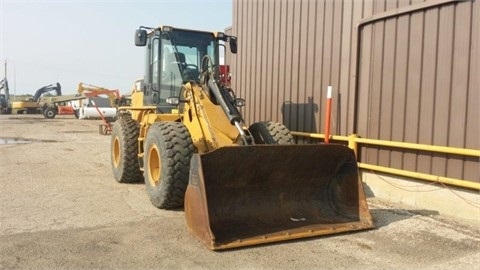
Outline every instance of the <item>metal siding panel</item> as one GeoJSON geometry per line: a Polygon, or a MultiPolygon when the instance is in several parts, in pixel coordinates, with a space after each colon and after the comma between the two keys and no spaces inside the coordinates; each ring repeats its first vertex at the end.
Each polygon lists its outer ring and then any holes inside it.
{"type": "MultiPolygon", "coordinates": [[[[373,25],[367,25],[362,29],[360,38],[361,42],[361,49],[360,53],[361,61],[359,65],[359,81],[358,100],[357,123],[357,131],[360,136],[368,137],[369,133],[368,130],[370,125],[369,121],[370,117],[369,109],[370,105],[369,99],[371,86],[370,69],[372,64],[373,36],[373,25]]],[[[363,11],[362,18],[370,17],[373,13],[373,1],[369,1],[362,7],[363,11]]],[[[361,150],[361,156],[360,160],[363,162],[368,162],[368,151],[364,151],[364,146],[361,150]]]]}
{"type": "Polygon", "coordinates": [[[341,89],[341,93],[338,97],[339,110],[337,110],[340,114],[338,126],[339,126],[338,133],[341,135],[347,135],[351,133],[350,122],[349,122],[352,117],[353,110],[351,109],[349,100],[353,99],[352,90],[351,86],[353,85],[350,80],[351,76],[351,68],[355,64],[353,56],[354,56],[353,50],[355,49],[355,42],[354,38],[355,32],[354,22],[355,20],[353,12],[354,8],[353,5],[353,1],[343,1],[342,10],[342,18],[341,41],[342,39],[341,48],[339,79],[339,89],[341,89]]]}
{"type": "MultiPolygon", "coordinates": [[[[471,19],[470,17],[471,3],[463,3],[455,6],[454,17],[453,62],[451,66],[452,72],[452,93],[450,102],[449,127],[447,131],[448,135],[448,146],[461,148],[465,147],[465,133],[469,131],[466,125],[467,114],[466,114],[468,91],[468,84],[470,52],[470,31],[471,27],[470,23],[471,19]]],[[[463,158],[458,156],[452,156],[447,162],[447,175],[451,177],[462,179],[463,175],[463,158]]]]}
{"type": "MultiPolygon", "coordinates": [[[[372,50],[370,76],[370,83],[368,91],[369,92],[368,109],[368,128],[366,136],[370,138],[379,139],[380,131],[381,118],[380,110],[381,112],[382,94],[382,73],[384,62],[383,63],[384,45],[384,38],[385,34],[384,26],[384,22],[378,22],[373,24],[372,50]]],[[[367,163],[379,164],[379,154],[378,150],[372,147],[367,150],[367,163]]]]}
{"type": "Polygon", "coordinates": [[[332,24],[329,20],[331,13],[331,9],[329,5],[331,1],[326,0],[320,2],[318,7],[319,9],[320,18],[317,22],[317,27],[319,27],[319,36],[317,36],[317,43],[316,60],[317,58],[316,66],[317,88],[315,92],[314,102],[317,104],[319,109],[317,123],[319,132],[324,133],[325,105],[326,90],[329,83],[328,80],[330,67],[329,62],[329,58],[331,53],[330,49],[331,35],[331,29],[332,24]]]}
{"type": "Polygon", "coordinates": [[[300,42],[301,36],[301,25],[300,21],[301,17],[301,1],[292,1],[293,5],[292,10],[293,10],[292,25],[292,46],[289,52],[291,59],[291,74],[289,86],[287,89],[291,94],[290,100],[293,106],[291,107],[289,119],[292,126],[292,130],[299,130],[299,123],[303,121],[302,117],[299,113],[300,99],[299,79],[300,61],[300,54],[301,46],[300,42]]]}
{"type": "Polygon", "coordinates": [[[268,108],[271,107],[271,93],[272,89],[267,86],[268,74],[270,59],[270,53],[268,48],[271,46],[271,39],[268,37],[272,34],[269,31],[269,9],[268,2],[262,2],[263,6],[263,10],[262,15],[263,22],[261,26],[262,32],[260,39],[262,40],[262,53],[261,72],[259,89],[256,90],[262,93],[263,98],[260,104],[261,110],[260,119],[258,120],[263,121],[269,118],[267,112],[268,108]]]}
{"type": "Polygon", "coordinates": [[[282,26],[282,1],[272,1],[274,4],[274,14],[275,12],[274,21],[274,29],[273,56],[273,64],[272,69],[273,73],[272,80],[272,91],[273,89],[272,98],[272,108],[271,110],[273,115],[271,119],[274,121],[281,122],[281,104],[279,91],[280,89],[280,70],[283,68],[280,64],[281,58],[280,54],[283,35],[284,32],[282,26]]]}
{"type": "Polygon", "coordinates": [[[250,78],[249,90],[250,94],[249,98],[250,102],[250,123],[256,122],[258,118],[259,108],[259,104],[260,94],[257,87],[257,78],[259,70],[257,70],[259,55],[260,57],[259,44],[259,33],[258,29],[259,21],[258,10],[260,1],[251,1],[252,10],[251,11],[251,23],[252,27],[250,33],[251,47],[249,51],[251,56],[250,63],[251,61],[249,80],[250,78]]]}
{"type": "MultiPolygon", "coordinates": [[[[470,62],[469,75],[467,112],[466,127],[468,132],[466,133],[465,140],[466,147],[470,149],[480,149],[480,122],[479,118],[480,112],[480,98],[479,94],[480,90],[480,1],[476,1],[472,3],[471,28],[471,41],[470,62]]],[[[478,157],[467,158],[464,165],[464,179],[480,182],[480,167],[479,165],[480,161],[478,157]]]]}
{"type": "Polygon", "coordinates": [[[274,118],[272,111],[273,103],[275,102],[273,99],[273,92],[276,91],[272,86],[273,71],[274,51],[273,49],[275,41],[276,41],[274,28],[275,28],[274,22],[275,12],[274,6],[276,2],[272,1],[268,1],[266,4],[266,7],[264,11],[264,16],[266,19],[264,26],[264,34],[263,39],[265,40],[265,44],[263,50],[266,54],[265,71],[265,76],[261,78],[263,79],[262,89],[259,90],[266,93],[265,102],[266,103],[262,105],[264,109],[264,118],[261,119],[262,121],[274,118]]]}
{"type": "Polygon", "coordinates": [[[397,7],[398,5],[398,9],[399,8],[408,6],[415,3],[412,3],[415,1],[407,0],[398,0],[397,7]]]}
{"type": "MultiPolygon", "coordinates": [[[[378,22],[364,27],[361,38],[358,86],[357,132],[359,136],[429,144],[448,145],[479,149],[478,115],[479,101],[479,40],[478,1],[460,3],[456,12],[453,6],[445,6],[378,22]],[[452,96],[452,91],[458,92],[458,96],[452,96]]],[[[347,134],[353,129],[355,90],[356,25],[361,19],[371,17],[373,14],[424,1],[420,0],[311,1],[307,0],[293,1],[234,1],[234,31],[239,37],[239,54],[232,62],[233,81],[237,91],[247,100],[247,107],[243,109],[247,122],[269,119],[282,122],[293,130],[323,132],[324,106],[327,85],[334,85],[333,133],[347,134]]],[[[467,158],[463,160],[425,152],[384,150],[363,147],[360,152],[362,162],[369,162],[437,174],[456,177],[460,175],[479,182],[478,158],[467,158]]]]}
{"type": "MultiPolygon", "coordinates": [[[[418,141],[418,137],[420,121],[420,97],[422,80],[423,74],[422,75],[424,38],[424,13],[420,12],[411,15],[409,27],[408,56],[407,78],[406,101],[404,135],[405,133],[404,142],[417,143],[418,141]]],[[[404,156],[403,164],[405,169],[413,171],[417,171],[417,157],[418,151],[408,151],[404,156]]]]}
{"type": "MultiPolygon", "coordinates": [[[[454,6],[448,6],[444,7],[441,7],[439,13],[439,29],[438,44],[436,85],[434,97],[435,102],[434,109],[433,145],[448,146],[448,134],[449,122],[448,117],[450,109],[450,104],[452,84],[452,65],[454,32],[453,28],[454,24],[454,6]]],[[[432,160],[432,173],[439,175],[446,175],[446,155],[435,155],[432,160]]]]}
{"type": "Polygon", "coordinates": [[[318,1],[308,1],[308,5],[306,8],[308,19],[305,23],[307,28],[305,42],[305,68],[304,77],[302,78],[306,96],[304,100],[305,106],[305,116],[306,114],[304,130],[306,132],[319,132],[316,123],[316,116],[318,112],[318,104],[315,104],[313,100],[316,91],[321,89],[317,89],[316,80],[315,65],[316,59],[315,48],[317,45],[315,35],[317,25],[316,23],[318,18],[316,10],[318,1]]]}
{"type": "Polygon", "coordinates": [[[257,122],[264,119],[263,109],[265,105],[265,92],[262,88],[262,78],[264,75],[264,67],[265,53],[263,50],[264,45],[266,42],[263,35],[263,29],[264,19],[263,15],[264,9],[264,1],[256,1],[257,5],[257,20],[256,25],[257,31],[256,38],[256,49],[257,55],[256,55],[255,78],[255,87],[253,90],[255,93],[255,122],[257,122]]]}
{"type": "Polygon", "coordinates": [[[249,64],[248,81],[249,81],[247,93],[248,93],[248,103],[249,123],[252,123],[256,121],[257,107],[257,100],[256,96],[259,92],[255,91],[256,76],[257,72],[256,68],[257,50],[257,36],[258,38],[257,29],[257,5],[258,1],[250,1],[249,12],[250,16],[249,21],[250,25],[249,38],[250,45],[249,50],[249,60],[249,64]]]}
{"type": "Polygon", "coordinates": [[[325,9],[326,1],[318,1],[316,7],[316,12],[315,37],[315,52],[314,50],[315,60],[314,67],[315,85],[312,97],[312,103],[316,105],[316,114],[317,118],[315,122],[315,126],[317,126],[318,132],[322,132],[323,128],[321,124],[322,122],[321,118],[323,117],[322,111],[323,107],[321,101],[322,103],[322,94],[323,82],[322,78],[323,66],[324,44],[325,16],[325,9]]]}
{"type": "Polygon", "coordinates": [[[249,102],[248,95],[249,89],[248,85],[249,81],[249,70],[250,70],[248,66],[250,62],[248,60],[250,56],[249,46],[250,42],[250,32],[249,28],[251,24],[249,17],[249,9],[248,11],[249,4],[245,1],[243,4],[242,25],[243,23],[242,31],[243,35],[241,40],[243,45],[242,56],[242,73],[241,78],[242,84],[243,96],[247,101],[244,111],[244,115],[247,120],[249,120],[248,115],[248,109],[250,105],[249,102]]]}
{"type": "Polygon", "coordinates": [[[359,132],[362,128],[360,124],[365,118],[361,114],[356,112],[356,103],[358,106],[358,112],[360,112],[363,107],[357,101],[361,99],[360,91],[355,95],[356,88],[355,81],[357,76],[359,84],[357,88],[362,89],[360,83],[362,78],[361,74],[360,63],[357,67],[357,55],[362,53],[365,41],[357,49],[357,44],[366,34],[366,30],[361,31],[362,36],[358,36],[358,23],[363,17],[364,4],[360,1],[352,1],[352,11],[351,40],[350,44],[345,46],[350,46],[350,50],[349,73],[348,79],[349,81],[349,94],[346,101],[348,113],[346,123],[348,133],[359,132]],[[355,124],[357,124],[357,130],[354,130],[355,124]],[[357,74],[356,73],[357,68],[359,70],[357,74]]]}
{"type": "Polygon", "coordinates": [[[264,115],[262,114],[263,108],[265,101],[265,93],[261,86],[262,82],[263,70],[263,65],[262,65],[265,55],[263,49],[263,45],[265,41],[263,37],[263,11],[263,7],[264,1],[255,1],[256,5],[256,33],[255,38],[256,42],[255,49],[256,53],[255,62],[255,75],[254,86],[253,90],[255,94],[255,114],[254,121],[256,122],[264,119],[264,115]]]}
{"type": "MultiPolygon", "coordinates": [[[[334,26],[334,1],[326,1],[325,4],[324,22],[323,43],[323,51],[321,75],[322,77],[320,101],[320,129],[322,133],[325,133],[325,117],[326,115],[325,108],[327,92],[327,87],[331,85],[333,86],[331,78],[332,76],[332,70],[333,50],[334,52],[333,44],[334,34],[333,30],[334,26]]],[[[334,96],[336,92],[337,94],[338,89],[334,86],[334,96]]]]}
{"type": "MultiPolygon", "coordinates": [[[[386,20],[384,24],[383,49],[383,64],[381,74],[381,100],[379,114],[379,139],[391,140],[393,113],[393,93],[396,69],[395,68],[396,60],[395,56],[396,46],[396,25],[397,25],[395,18],[386,20]]],[[[379,151],[379,165],[391,166],[390,160],[391,150],[387,149],[383,149],[379,151]]],[[[385,10],[387,10],[396,8],[396,1],[387,1],[385,10]]]]}
{"type": "Polygon", "coordinates": [[[251,97],[251,85],[252,60],[251,62],[252,54],[252,34],[251,36],[252,28],[252,5],[251,1],[244,1],[244,15],[243,13],[244,34],[243,38],[245,46],[242,57],[243,65],[244,72],[242,77],[244,93],[243,96],[246,100],[246,104],[244,110],[244,116],[247,123],[251,123],[252,121],[251,117],[253,110],[253,105],[251,97]]]}
{"type": "Polygon", "coordinates": [[[335,135],[339,134],[340,130],[339,122],[341,124],[339,109],[340,111],[341,107],[339,103],[341,94],[343,90],[340,86],[341,63],[342,47],[342,34],[341,34],[343,19],[342,12],[343,14],[343,6],[342,1],[332,1],[333,3],[332,35],[331,38],[332,55],[330,67],[330,72],[329,85],[333,86],[332,101],[332,105],[331,107],[332,113],[330,121],[331,121],[331,129],[330,134],[335,135]]]}
{"type": "Polygon", "coordinates": [[[308,60],[307,55],[309,44],[308,45],[309,23],[309,2],[300,2],[296,5],[299,6],[297,14],[299,17],[295,20],[298,22],[298,26],[297,30],[299,35],[298,54],[298,68],[296,69],[297,79],[297,83],[295,87],[298,93],[297,101],[297,110],[296,114],[298,119],[297,131],[307,131],[308,122],[311,117],[307,116],[308,108],[307,110],[308,103],[306,102],[308,93],[311,92],[307,88],[307,83],[306,74],[308,70],[307,64],[308,60]]]}
{"type": "MultiPolygon", "coordinates": [[[[437,52],[438,20],[438,9],[432,9],[425,12],[425,25],[424,44],[423,57],[421,95],[420,99],[421,103],[420,110],[420,117],[419,122],[421,123],[419,127],[419,143],[426,144],[432,144],[433,131],[434,107],[435,88],[437,59],[437,52]]],[[[431,172],[431,155],[420,153],[419,155],[417,168],[420,172],[429,173],[431,172]]]]}
{"type": "MultiPolygon", "coordinates": [[[[409,112],[406,109],[407,98],[408,66],[410,27],[410,16],[403,16],[396,19],[396,24],[395,65],[394,82],[393,87],[391,127],[391,134],[390,139],[394,141],[405,141],[405,132],[407,128],[406,116],[409,112]]],[[[391,156],[391,166],[397,168],[402,168],[403,164],[403,154],[399,151],[392,151],[391,156]]]]}
{"type": "MultiPolygon", "coordinates": [[[[247,8],[248,8],[247,2],[243,2],[242,9],[242,15],[241,19],[242,23],[241,22],[242,28],[242,35],[240,41],[242,43],[242,47],[240,52],[242,56],[241,59],[241,75],[239,79],[241,85],[240,89],[242,90],[242,95],[246,100],[247,98],[247,66],[248,60],[247,62],[249,52],[248,51],[248,38],[249,40],[248,30],[249,22],[247,16],[248,12],[247,8]]],[[[246,118],[246,108],[243,112],[246,118]]]]}
{"type": "Polygon", "coordinates": [[[292,1],[286,1],[286,29],[285,51],[283,56],[285,59],[285,70],[283,80],[284,82],[282,86],[283,102],[283,120],[285,125],[291,130],[296,130],[296,123],[291,121],[292,107],[294,103],[292,99],[291,83],[292,79],[292,56],[294,32],[294,7],[295,3],[292,1]]]}
{"type": "Polygon", "coordinates": [[[285,87],[287,70],[289,69],[287,66],[287,56],[286,56],[288,36],[287,33],[287,8],[288,0],[280,2],[282,3],[280,13],[281,11],[281,18],[280,22],[281,28],[281,37],[279,40],[280,45],[279,54],[279,63],[280,70],[279,74],[278,87],[278,111],[282,119],[282,123],[288,127],[288,116],[286,110],[287,110],[286,106],[285,87]]]}
{"type": "MultiPolygon", "coordinates": [[[[247,6],[247,2],[241,1],[237,1],[239,8],[239,16],[238,23],[239,27],[238,36],[239,48],[238,52],[239,60],[239,73],[233,75],[235,81],[237,82],[236,87],[239,95],[247,100],[246,74],[247,70],[246,66],[248,53],[247,46],[247,42],[249,37],[247,34],[248,19],[246,18],[247,14],[246,10],[247,6]]],[[[247,121],[246,105],[242,110],[242,113],[247,121]]]]}

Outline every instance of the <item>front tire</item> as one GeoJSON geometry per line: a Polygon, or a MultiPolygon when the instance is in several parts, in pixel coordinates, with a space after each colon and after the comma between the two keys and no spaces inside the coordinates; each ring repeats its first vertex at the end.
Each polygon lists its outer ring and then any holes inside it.
{"type": "Polygon", "coordinates": [[[56,112],[54,108],[49,107],[45,109],[43,113],[44,117],[48,119],[51,119],[55,118],[56,114],[56,112]]]}
{"type": "Polygon", "coordinates": [[[190,134],[184,124],[176,122],[157,122],[150,127],[147,134],[144,151],[144,176],[147,192],[153,205],[162,209],[173,209],[183,207],[185,192],[188,184],[189,174],[189,164],[194,151],[193,143],[190,134]]]}
{"type": "Polygon", "coordinates": [[[122,117],[115,122],[112,129],[111,142],[111,162],[113,174],[116,181],[120,183],[128,183],[143,181],[143,176],[138,164],[138,146],[139,126],[136,121],[128,117],[122,117]]]}
{"type": "Polygon", "coordinates": [[[249,128],[249,130],[254,139],[255,144],[280,144],[284,145],[289,144],[295,144],[295,140],[286,126],[282,124],[275,122],[268,121],[266,122],[257,122],[252,124],[249,128]]]}

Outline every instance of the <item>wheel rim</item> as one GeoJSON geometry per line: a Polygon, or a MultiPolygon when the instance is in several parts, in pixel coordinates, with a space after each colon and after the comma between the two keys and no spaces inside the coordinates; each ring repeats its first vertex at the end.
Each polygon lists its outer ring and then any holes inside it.
{"type": "Polygon", "coordinates": [[[120,143],[118,137],[115,137],[113,144],[112,155],[113,160],[115,168],[116,167],[118,167],[120,163],[120,155],[121,157],[120,148],[120,143]]]}
{"type": "Polygon", "coordinates": [[[160,166],[160,154],[157,147],[154,144],[150,149],[148,155],[148,162],[149,180],[152,185],[155,186],[160,182],[161,167],[160,166]]]}
{"type": "Polygon", "coordinates": [[[47,113],[48,117],[52,117],[53,115],[53,111],[49,110],[47,113]]]}

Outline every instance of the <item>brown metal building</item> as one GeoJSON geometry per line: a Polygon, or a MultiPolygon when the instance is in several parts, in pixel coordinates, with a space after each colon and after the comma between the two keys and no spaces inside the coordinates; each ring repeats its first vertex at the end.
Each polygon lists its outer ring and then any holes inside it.
{"type": "MultiPolygon", "coordinates": [[[[226,56],[232,70],[232,88],[248,102],[244,112],[246,123],[267,120],[282,122],[293,131],[323,133],[327,86],[333,86],[332,134],[347,135],[354,133],[367,138],[480,150],[479,127],[480,55],[480,1],[434,0],[423,1],[405,0],[233,0],[233,27],[227,31],[239,37],[238,55],[226,56]]],[[[472,181],[480,182],[479,157],[432,153],[415,150],[401,150],[377,146],[362,146],[359,160],[373,164],[472,181]]]]}

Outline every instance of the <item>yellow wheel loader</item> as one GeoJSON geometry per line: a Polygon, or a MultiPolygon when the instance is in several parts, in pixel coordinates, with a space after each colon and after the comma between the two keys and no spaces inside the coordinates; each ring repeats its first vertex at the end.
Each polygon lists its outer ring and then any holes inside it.
{"type": "Polygon", "coordinates": [[[219,54],[227,42],[233,54],[237,49],[236,37],[217,32],[196,31],[164,26],[156,28],[140,27],[135,34],[135,45],[146,47],[146,71],[140,90],[133,90],[131,97],[131,106],[119,108],[119,116],[114,125],[111,140],[111,154],[113,173],[116,181],[124,183],[144,180],[148,194],[153,205],[162,209],[184,208],[187,224],[191,232],[211,250],[217,250],[371,228],[373,225],[359,176],[354,152],[344,145],[326,144],[296,145],[290,131],[282,124],[269,121],[254,123],[247,127],[239,110],[246,101],[236,97],[232,89],[219,83],[219,54]]]}

